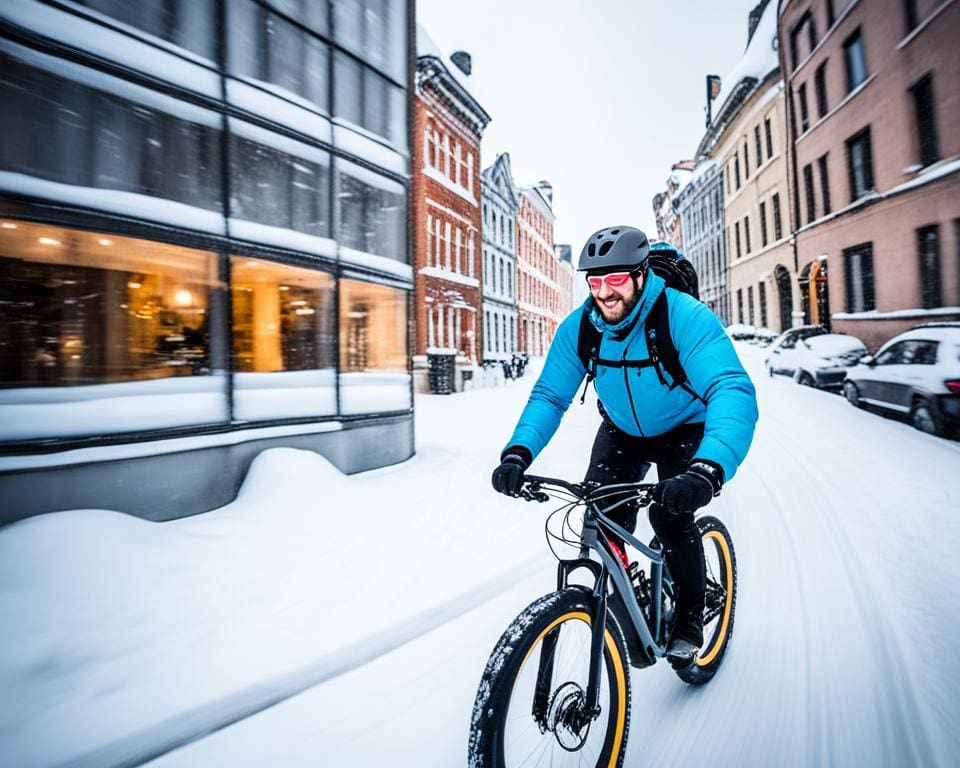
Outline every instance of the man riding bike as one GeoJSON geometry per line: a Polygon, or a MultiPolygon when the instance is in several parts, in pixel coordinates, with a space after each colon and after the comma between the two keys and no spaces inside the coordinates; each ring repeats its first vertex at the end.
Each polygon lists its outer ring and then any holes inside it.
{"type": "MultiPolygon", "coordinates": [[[[586,272],[591,296],[559,325],[540,376],[492,477],[495,490],[515,497],[521,491],[524,472],[554,435],[561,419],[588,372],[579,350],[582,314],[589,311],[589,321],[599,333],[594,380],[602,419],[593,446],[585,481],[634,483],[642,480],[653,462],[657,467],[659,481],[649,511],[650,522],[665,551],[667,565],[677,587],[675,623],[666,655],[675,666],[689,663],[702,644],[705,579],[703,546],[693,513],[708,503],[735,474],[751,443],[758,412],[754,388],[720,322],[707,306],[686,293],[666,287],[664,279],[649,268],[651,247],[643,231],[621,225],[600,230],[590,237],[579,256],[578,270],[586,272]],[[646,320],[659,297],[665,293],[669,333],[687,381],[672,380],[662,366],[646,320]]],[[[639,508],[627,503],[610,512],[609,517],[633,533],[639,508]]]]}

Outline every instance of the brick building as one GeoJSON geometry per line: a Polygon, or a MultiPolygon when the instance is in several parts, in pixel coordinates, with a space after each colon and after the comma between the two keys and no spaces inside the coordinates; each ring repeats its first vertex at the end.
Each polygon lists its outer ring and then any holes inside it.
{"type": "Polygon", "coordinates": [[[671,168],[671,173],[667,180],[665,190],[655,195],[652,202],[657,230],[657,239],[667,242],[679,249],[684,251],[684,242],[680,216],[677,208],[676,199],[684,187],[691,178],[695,162],[691,160],[684,160],[674,164],[671,168]]]}
{"type": "Polygon", "coordinates": [[[482,346],[481,245],[482,232],[480,164],[480,138],[491,118],[468,90],[469,57],[461,52],[454,55],[458,64],[445,58],[424,30],[418,26],[412,157],[413,194],[412,199],[415,251],[415,326],[414,365],[418,389],[426,382],[423,373],[428,349],[442,349],[456,352],[458,369],[470,368],[480,362],[482,346]]]}
{"type": "Polygon", "coordinates": [[[789,142],[793,148],[797,261],[805,320],[827,324],[863,339],[871,349],[920,320],[960,318],[960,89],[960,57],[956,52],[960,5],[932,0],[814,3],[785,0],[779,10],[780,63],[787,80],[789,142]]]}
{"type": "Polygon", "coordinates": [[[560,290],[558,282],[559,264],[554,250],[553,229],[555,218],[552,208],[552,187],[547,181],[541,181],[536,185],[521,188],[517,220],[518,316],[520,335],[519,344],[520,350],[534,356],[545,355],[559,322],[562,318],[560,290]]]}

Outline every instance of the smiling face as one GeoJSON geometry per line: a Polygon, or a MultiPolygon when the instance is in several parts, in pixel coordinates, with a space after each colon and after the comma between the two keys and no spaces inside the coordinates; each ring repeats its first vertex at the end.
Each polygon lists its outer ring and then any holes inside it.
{"type": "Polygon", "coordinates": [[[602,275],[588,274],[587,279],[594,302],[606,322],[614,325],[625,319],[637,304],[643,285],[643,273],[620,270],[602,275]]]}

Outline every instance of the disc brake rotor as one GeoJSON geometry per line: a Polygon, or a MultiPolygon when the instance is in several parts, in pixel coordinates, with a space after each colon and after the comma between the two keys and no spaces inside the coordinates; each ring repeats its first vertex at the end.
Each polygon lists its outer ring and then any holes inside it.
{"type": "Polygon", "coordinates": [[[586,698],[584,690],[575,682],[566,682],[557,688],[551,698],[547,715],[547,727],[554,735],[561,747],[567,751],[574,752],[582,748],[589,733],[591,720],[586,714],[586,698]]]}

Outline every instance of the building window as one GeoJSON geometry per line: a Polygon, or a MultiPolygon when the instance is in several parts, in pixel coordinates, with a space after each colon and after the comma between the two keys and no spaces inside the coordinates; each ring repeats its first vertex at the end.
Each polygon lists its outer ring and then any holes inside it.
{"type": "Polygon", "coordinates": [[[763,160],[760,126],[758,123],[754,129],[756,155],[758,167],[762,164],[763,160]]]}
{"type": "Polygon", "coordinates": [[[744,232],[746,249],[746,253],[748,254],[752,251],[751,244],[751,236],[749,222],[749,217],[745,215],[744,220],[744,232]]]}
{"type": "Polygon", "coordinates": [[[917,229],[917,243],[919,262],[922,305],[926,310],[943,306],[942,288],[939,247],[939,225],[933,225],[917,229]]]}
{"type": "Polygon", "coordinates": [[[743,293],[742,288],[738,288],[736,292],[737,298],[738,323],[744,324],[744,316],[743,297],[743,293]]]}
{"type": "Polygon", "coordinates": [[[748,322],[751,326],[755,324],[754,299],[753,286],[751,285],[747,287],[748,311],[748,322]]]}
{"type": "Polygon", "coordinates": [[[760,202],[759,205],[760,227],[762,248],[767,246],[768,242],[767,224],[766,215],[766,202],[760,202]]]}
{"type": "Polygon", "coordinates": [[[916,0],[903,0],[906,30],[905,31],[907,35],[916,28],[919,22],[916,0]]]}
{"type": "Polygon", "coordinates": [[[402,149],[406,147],[406,109],[404,89],[396,85],[379,73],[338,49],[334,57],[334,114],[348,121],[390,141],[396,148],[402,149]]]}
{"type": "Polygon", "coordinates": [[[851,92],[866,80],[867,72],[861,30],[858,29],[850,36],[846,40],[843,45],[845,56],[847,93],[851,92]]]}
{"type": "Polygon", "coordinates": [[[277,228],[290,229],[320,237],[328,237],[330,233],[329,210],[329,152],[288,138],[248,123],[231,118],[230,122],[230,161],[232,233],[240,237],[253,240],[270,239],[271,235],[268,230],[245,229],[238,219],[277,228]]]}
{"type": "Polygon", "coordinates": [[[874,188],[870,129],[867,127],[846,141],[849,180],[851,201],[855,201],[874,188]]]}
{"type": "Polygon", "coordinates": [[[910,90],[914,100],[916,124],[920,154],[920,163],[924,166],[930,165],[940,159],[935,117],[931,75],[927,74],[915,85],[910,90]]]}
{"type": "Polygon", "coordinates": [[[815,73],[815,82],[816,98],[818,117],[822,118],[827,114],[828,108],[825,74],[827,63],[825,60],[817,69],[815,73]]]}
{"type": "Polygon", "coordinates": [[[233,326],[234,396],[234,417],[242,421],[336,414],[335,349],[336,326],[333,276],[322,271],[233,256],[231,260],[231,285],[233,326]]]}
{"type": "MultiPolygon", "coordinates": [[[[338,0],[332,3],[335,39],[344,48],[375,67],[398,83],[403,83],[406,77],[407,41],[406,3],[388,2],[381,0],[338,0]]],[[[273,0],[276,5],[300,7],[322,6],[326,4],[297,0],[273,0]]]]}
{"type": "Polygon", "coordinates": [[[765,118],[764,122],[765,128],[767,155],[768,159],[773,156],[772,124],[770,118],[765,118]]]}
{"type": "Polygon", "coordinates": [[[803,169],[803,173],[805,193],[807,220],[808,224],[814,221],[816,217],[812,165],[808,164],[803,169]]]}
{"type": "Polygon", "coordinates": [[[790,49],[792,70],[796,70],[800,62],[812,53],[818,42],[815,20],[811,12],[807,10],[790,31],[790,49]],[[807,46],[805,50],[800,49],[804,30],[806,28],[807,46]]]}
{"type": "Polygon", "coordinates": [[[872,260],[872,243],[866,243],[844,250],[844,277],[846,297],[846,312],[863,312],[875,309],[873,265],[872,260]]]}
{"type": "Polygon", "coordinates": [[[744,179],[749,178],[750,173],[749,168],[748,142],[745,140],[743,144],[744,170],[744,179]]]}
{"type": "Polygon", "coordinates": [[[818,167],[821,186],[822,208],[824,216],[832,212],[831,206],[828,169],[827,160],[828,154],[823,154],[818,160],[818,167]]]}
{"type": "Polygon", "coordinates": [[[765,288],[765,283],[761,282],[757,284],[758,292],[758,297],[760,317],[760,325],[765,328],[768,324],[765,288]]]}
{"type": "Polygon", "coordinates": [[[741,250],[740,227],[740,223],[735,221],[734,226],[736,253],[737,258],[741,258],[742,255],[741,250]]]}
{"type": "MultiPolygon", "coordinates": [[[[406,193],[403,185],[355,164],[338,159],[336,177],[336,198],[339,224],[338,239],[341,245],[364,253],[377,255],[403,262],[408,260],[406,244],[406,193]]],[[[449,231],[447,246],[449,250],[449,231]]]]}
{"type": "MultiPolygon", "coordinates": [[[[265,6],[249,0],[229,0],[227,20],[227,68],[230,75],[251,78],[274,85],[290,93],[308,100],[325,111],[329,111],[328,85],[329,79],[329,46],[304,27],[326,34],[326,4],[306,3],[301,7],[300,3],[284,3],[283,11],[295,18],[297,25],[265,6]]],[[[148,2],[137,4],[144,9],[161,3],[148,2]]],[[[189,7],[191,3],[168,3],[169,6],[189,7]]]]}
{"type": "Polygon", "coordinates": [[[739,156],[734,157],[735,188],[739,191],[741,184],[740,169],[739,160],[739,156]]]}
{"type": "MultiPolygon", "coordinates": [[[[210,110],[182,103],[148,89],[73,63],[64,70],[69,80],[42,69],[53,64],[51,58],[9,42],[0,54],[0,97],[4,106],[4,136],[0,144],[0,169],[35,177],[38,186],[53,182],[109,190],[96,196],[84,194],[80,202],[128,214],[131,206],[160,214],[168,209],[150,206],[149,200],[131,201],[127,193],[162,198],[217,212],[222,212],[221,151],[221,116],[210,110]]],[[[222,228],[222,219],[215,217],[205,225],[222,228]]],[[[63,190],[51,189],[53,196],[63,194],[63,190]]]]}
{"type": "Polygon", "coordinates": [[[834,25],[836,19],[834,5],[833,0],[826,0],[827,22],[828,29],[834,25]]]}
{"type": "Polygon", "coordinates": [[[798,98],[801,121],[801,133],[806,132],[809,128],[809,117],[807,97],[806,87],[806,83],[804,83],[799,86],[798,93],[798,98]]]}
{"type": "Polygon", "coordinates": [[[407,367],[407,319],[408,293],[400,289],[348,279],[340,279],[339,286],[340,413],[345,414],[399,411],[411,409],[410,378],[407,367]]]}
{"type": "Polygon", "coordinates": [[[227,421],[226,378],[227,357],[218,341],[226,321],[217,254],[144,240],[6,219],[0,232],[0,354],[0,440],[7,441],[126,432],[227,421]]]}
{"type": "Polygon", "coordinates": [[[782,238],[782,228],[781,211],[779,194],[775,193],[772,198],[773,208],[774,232],[774,239],[778,241],[782,238]]]}
{"type": "Polygon", "coordinates": [[[135,0],[82,0],[81,4],[130,26],[191,51],[212,61],[216,59],[215,1],[211,0],[199,0],[188,2],[139,2],[135,0]]]}

